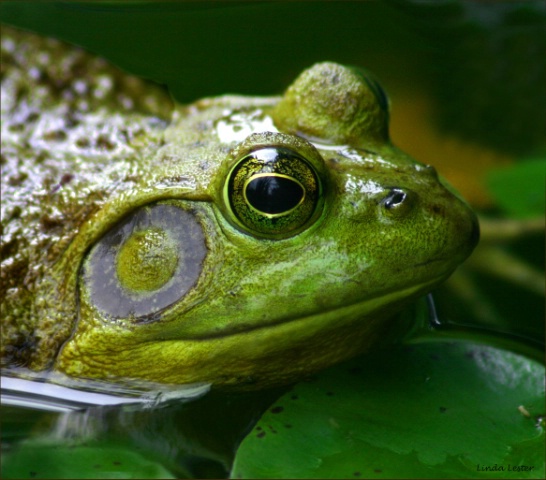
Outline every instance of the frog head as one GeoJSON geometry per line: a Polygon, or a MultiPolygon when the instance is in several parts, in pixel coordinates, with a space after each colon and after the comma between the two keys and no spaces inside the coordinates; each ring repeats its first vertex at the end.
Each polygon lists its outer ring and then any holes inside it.
{"type": "MultiPolygon", "coordinates": [[[[260,388],[289,383],[327,366],[392,341],[402,333],[396,315],[403,307],[447,278],[475,247],[479,233],[474,213],[429,166],[420,164],[391,144],[388,134],[389,103],[374,77],[333,63],[320,63],[303,72],[281,97],[259,98],[229,95],[201,100],[187,106],[176,106],[169,125],[150,122],[126,158],[121,148],[93,158],[93,175],[75,175],[63,187],[65,218],[78,214],[61,238],[60,246],[47,257],[31,254],[49,265],[33,282],[38,292],[31,300],[41,339],[29,367],[51,369],[72,377],[115,381],[134,379],[170,384],[203,382],[225,387],[260,388]],[[86,209],[65,206],[82,204],[84,198],[86,209]]],[[[96,126],[97,108],[78,117],[96,126]]],[[[70,157],[78,168],[89,168],[80,158],[70,157]]],[[[101,115],[113,116],[112,108],[101,115]]]]}
{"type": "Polygon", "coordinates": [[[375,80],[333,63],[322,63],[304,72],[280,99],[254,99],[229,96],[206,100],[176,111],[175,120],[165,133],[165,144],[143,167],[142,186],[123,198],[115,198],[96,215],[72,246],[83,260],[76,274],[80,300],[78,325],[57,359],[56,368],[70,375],[89,377],[135,377],[167,383],[209,382],[216,385],[260,387],[285,383],[355,354],[382,344],[398,332],[393,317],[403,306],[447,278],[469,254],[477,242],[477,220],[467,205],[448,189],[432,167],[421,165],[388,142],[388,101],[375,80]]]}

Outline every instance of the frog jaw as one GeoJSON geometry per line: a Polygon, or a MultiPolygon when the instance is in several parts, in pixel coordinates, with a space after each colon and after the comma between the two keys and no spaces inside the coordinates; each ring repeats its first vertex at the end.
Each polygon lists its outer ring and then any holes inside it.
{"type": "Polygon", "coordinates": [[[403,337],[411,327],[396,321],[395,312],[445,279],[446,274],[425,283],[389,293],[354,304],[298,318],[286,318],[275,323],[239,331],[199,338],[158,340],[136,344],[129,334],[121,335],[103,331],[99,336],[93,328],[75,337],[65,345],[55,365],[55,370],[74,377],[113,380],[130,378],[169,384],[210,383],[219,388],[258,389],[286,384],[355,355],[383,346],[403,337]]]}

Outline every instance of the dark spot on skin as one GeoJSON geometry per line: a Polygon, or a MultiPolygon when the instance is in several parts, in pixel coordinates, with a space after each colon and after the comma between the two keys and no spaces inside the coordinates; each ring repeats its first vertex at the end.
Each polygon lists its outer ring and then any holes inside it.
{"type": "Polygon", "coordinates": [[[275,414],[280,413],[284,410],[284,407],[280,406],[273,407],[270,411],[275,414]]]}
{"type": "Polygon", "coordinates": [[[140,177],[138,174],[128,174],[123,178],[123,182],[127,183],[131,182],[134,183],[138,182],[138,181],[140,177]]]}
{"type": "Polygon", "coordinates": [[[39,113],[37,112],[32,112],[27,116],[26,121],[27,123],[31,123],[36,121],[39,117],[39,113]]]}
{"type": "Polygon", "coordinates": [[[114,143],[105,135],[99,135],[96,142],[97,147],[110,151],[114,149],[115,147],[114,143]]]}
{"type": "Polygon", "coordinates": [[[44,162],[45,160],[49,158],[49,154],[44,150],[45,151],[40,152],[36,158],[35,157],[35,162],[36,164],[40,164],[44,162]]]}
{"type": "Polygon", "coordinates": [[[15,238],[10,241],[0,246],[0,258],[2,261],[7,258],[11,257],[17,253],[18,249],[19,242],[17,238],[15,238]]]}
{"type": "Polygon", "coordinates": [[[358,477],[362,476],[361,475],[361,472],[357,471],[353,473],[353,476],[358,477]]]}
{"type": "Polygon", "coordinates": [[[90,142],[88,138],[82,137],[76,141],[76,145],[80,148],[87,148],[90,146],[90,142]]]}
{"type": "Polygon", "coordinates": [[[329,391],[325,393],[327,394],[325,395],[329,396],[333,396],[335,394],[333,392],[329,391]]]}
{"type": "Polygon", "coordinates": [[[22,131],[24,128],[24,124],[20,123],[16,123],[11,125],[8,127],[8,130],[13,132],[22,131]]]}
{"type": "Polygon", "coordinates": [[[439,215],[444,213],[442,208],[438,205],[432,205],[430,208],[430,209],[432,212],[433,213],[439,215]]]}
{"type": "Polygon", "coordinates": [[[380,469],[374,469],[374,472],[376,473],[380,473],[383,471],[380,469]]]}
{"type": "Polygon", "coordinates": [[[62,141],[66,140],[67,135],[64,131],[60,130],[52,130],[54,131],[47,132],[43,135],[43,139],[47,141],[62,141]]]}
{"type": "Polygon", "coordinates": [[[119,461],[113,461],[112,463],[115,465],[120,465],[123,463],[119,461]]]}
{"type": "Polygon", "coordinates": [[[269,430],[274,434],[275,434],[279,433],[270,425],[268,425],[269,430]]]}
{"type": "Polygon", "coordinates": [[[74,179],[74,175],[70,173],[66,173],[61,177],[60,184],[61,186],[66,184],[70,182],[70,181],[74,179]]]}
{"type": "Polygon", "coordinates": [[[257,434],[257,438],[263,438],[266,434],[266,432],[262,432],[264,431],[261,432],[257,434]]]}
{"type": "Polygon", "coordinates": [[[19,186],[28,178],[28,174],[24,172],[22,172],[17,175],[13,176],[8,179],[8,184],[11,186],[15,186],[13,187],[19,186]]]}
{"type": "Polygon", "coordinates": [[[63,223],[61,219],[49,216],[50,215],[45,215],[40,218],[40,223],[43,231],[48,231],[54,229],[54,228],[62,226],[63,223]]]}
{"type": "MultiPolygon", "coordinates": [[[[17,258],[17,251],[10,257],[14,260],[6,265],[2,265],[3,282],[0,282],[0,298],[4,298],[8,289],[13,288],[18,286],[19,279],[24,278],[28,275],[29,265],[29,258],[17,258]]],[[[12,343],[17,343],[19,337],[16,337],[12,343]]],[[[24,241],[18,238],[19,242],[24,241]]]]}
{"type": "Polygon", "coordinates": [[[38,339],[33,333],[26,335],[19,333],[17,337],[13,341],[13,342],[5,347],[5,352],[3,361],[10,366],[18,366],[22,367],[26,366],[37,349],[38,339]]]}
{"type": "Polygon", "coordinates": [[[440,406],[439,409],[440,413],[445,413],[447,409],[446,407],[440,406]]]}
{"type": "Polygon", "coordinates": [[[290,424],[285,424],[285,426],[284,424],[285,428],[290,429],[288,428],[292,428],[292,425],[290,424]]]}
{"type": "Polygon", "coordinates": [[[31,478],[35,478],[37,474],[38,473],[34,471],[30,471],[29,474],[29,475],[31,478]]]}
{"type": "Polygon", "coordinates": [[[258,431],[261,431],[262,429],[263,428],[259,426],[255,429],[258,431]]]}

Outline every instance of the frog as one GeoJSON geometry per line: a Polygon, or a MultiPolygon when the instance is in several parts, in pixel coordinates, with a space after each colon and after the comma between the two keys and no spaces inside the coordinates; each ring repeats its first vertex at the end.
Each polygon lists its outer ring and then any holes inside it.
{"type": "Polygon", "coordinates": [[[78,47],[9,27],[2,27],[2,267],[1,278],[2,371],[11,376],[53,372],[61,378],[117,383],[130,381],[169,385],[204,383],[219,389],[253,390],[291,384],[335,363],[389,344],[410,328],[400,323],[398,313],[448,278],[473,250],[479,239],[478,219],[470,206],[431,166],[422,164],[393,145],[389,136],[389,99],[377,79],[368,71],[325,60],[304,70],[281,95],[263,97],[229,94],[198,100],[188,105],[177,104],[163,87],[121,71],[105,60],[78,47]]]}

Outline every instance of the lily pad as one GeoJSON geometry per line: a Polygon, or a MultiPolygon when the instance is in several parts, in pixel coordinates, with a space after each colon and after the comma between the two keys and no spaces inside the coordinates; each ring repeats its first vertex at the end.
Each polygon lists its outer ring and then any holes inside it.
{"type": "Polygon", "coordinates": [[[59,479],[68,478],[78,478],[83,479],[101,478],[105,479],[120,478],[131,479],[129,478],[163,479],[176,478],[160,464],[147,459],[137,452],[106,444],[98,446],[78,445],[30,445],[21,445],[14,453],[3,453],[2,460],[2,478],[55,478],[59,479]]]}
{"type": "Polygon", "coordinates": [[[544,447],[545,439],[542,416],[544,412],[544,366],[510,352],[476,344],[440,342],[401,347],[372,356],[364,356],[321,373],[316,379],[296,386],[273,405],[245,439],[238,450],[232,472],[233,478],[544,478],[544,447]]]}

